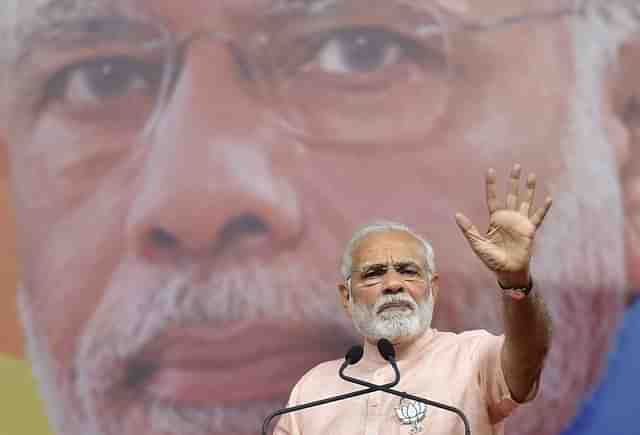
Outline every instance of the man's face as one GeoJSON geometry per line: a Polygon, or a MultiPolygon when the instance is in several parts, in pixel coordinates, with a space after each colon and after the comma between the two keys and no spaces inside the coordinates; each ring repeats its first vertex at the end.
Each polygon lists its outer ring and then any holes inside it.
{"type": "Polygon", "coordinates": [[[2,135],[8,144],[24,282],[22,297],[34,363],[46,386],[47,401],[61,431],[68,434],[255,433],[262,417],[284,400],[294,382],[316,362],[340,356],[357,338],[330,290],[337,279],[335,258],[354,227],[379,216],[404,222],[427,234],[438,254],[442,293],[436,320],[442,329],[501,328],[495,280],[470,253],[452,219],[461,210],[480,226],[486,216],[480,179],[489,166],[503,173],[517,160],[539,175],[540,183],[557,201],[540,236],[533,272],[559,326],[545,376],[540,399],[513,420],[521,433],[556,433],[575,409],[576,402],[596,376],[621,300],[604,289],[623,275],[621,237],[611,223],[601,232],[602,221],[620,222],[614,156],[583,128],[566,128],[575,110],[571,45],[563,19],[472,32],[450,31],[457,24],[528,12],[528,6],[512,1],[266,1],[81,0],[38,9],[46,0],[17,2],[19,58],[12,64],[5,108],[9,116],[2,135]],[[581,354],[585,365],[566,367],[567,355],[581,354]],[[538,413],[551,408],[556,418],[539,418],[538,413]]]}
{"type": "Polygon", "coordinates": [[[352,254],[353,264],[349,282],[340,288],[344,304],[347,308],[357,330],[367,339],[375,343],[381,338],[385,338],[396,344],[411,342],[417,338],[430,327],[433,310],[433,297],[430,297],[430,290],[435,281],[428,269],[423,245],[410,234],[402,231],[385,231],[371,233],[358,242],[352,254]]]}

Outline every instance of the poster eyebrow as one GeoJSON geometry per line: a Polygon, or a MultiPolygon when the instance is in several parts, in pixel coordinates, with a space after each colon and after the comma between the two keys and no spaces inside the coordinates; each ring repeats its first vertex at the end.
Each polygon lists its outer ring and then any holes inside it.
{"type": "Polygon", "coordinates": [[[134,19],[118,10],[117,6],[101,0],[50,0],[33,12],[32,16],[28,18],[16,28],[12,64],[18,66],[27,61],[36,50],[55,48],[89,47],[108,42],[147,41],[160,35],[157,26],[153,26],[152,23],[134,19]]]}

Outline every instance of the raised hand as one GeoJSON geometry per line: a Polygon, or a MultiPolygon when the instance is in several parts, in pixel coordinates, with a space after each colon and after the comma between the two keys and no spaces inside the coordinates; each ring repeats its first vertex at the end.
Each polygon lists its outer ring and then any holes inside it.
{"type": "Polygon", "coordinates": [[[503,208],[499,203],[496,193],[496,175],[494,169],[489,169],[486,176],[486,197],[490,218],[490,225],[485,235],[481,234],[468,218],[460,213],[456,214],[456,221],[475,254],[482,260],[484,264],[496,273],[501,283],[510,286],[526,285],[528,280],[529,266],[535,234],[551,206],[552,202],[551,197],[547,197],[543,206],[534,211],[533,204],[536,186],[536,174],[531,174],[527,177],[525,198],[520,203],[519,190],[521,174],[521,165],[515,165],[511,171],[509,183],[510,187],[503,208]]]}

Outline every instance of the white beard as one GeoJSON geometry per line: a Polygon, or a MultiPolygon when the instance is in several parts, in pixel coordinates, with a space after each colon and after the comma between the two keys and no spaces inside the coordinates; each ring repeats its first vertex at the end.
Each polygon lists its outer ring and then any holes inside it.
{"type": "Polygon", "coordinates": [[[353,322],[356,329],[365,337],[376,341],[384,337],[393,342],[401,339],[414,338],[422,334],[430,328],[433,315],[434,304],[431,296],[427,297],[425,301],[418,303],[407,293],[393,295],[383,295],[372,305],[363,304],[354,302],[353,296],[350,297],[350,302],[353,322]],[[413,306],[410,312],[397,310],[387,311],[377,314],[379,309],[382,305],[391,302],[407,302],[413,306]]]}

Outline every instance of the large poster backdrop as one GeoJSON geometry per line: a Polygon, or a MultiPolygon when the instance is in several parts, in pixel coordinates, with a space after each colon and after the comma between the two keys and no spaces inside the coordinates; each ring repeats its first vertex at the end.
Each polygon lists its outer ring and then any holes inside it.
{"type": "MultiPolygon", "coordinates": [[[[585,435],[597,425],[598,406],[583,407],[585,399],[613,403],[639,383],[623,363],[638,353],[633,334],[618,332],[623,318],[635,315],[629,296],[638,285],[640,193],[638,146],[639,9],[636,1],[406,0],[5,0],[2,4],[0,139],[8,162],[1,167],[17,225],[8,217],[1,234],[15,235],[17,248],[6,254],[10,272],[2,284],[2,353],[20,358],[20,333],[12,306],[17,295],[30,359],[53,430],[60,435],[207,434],[255,434],[264,415],[283,404],[296,379],[318,362],[339,357],[359,338],[338,304],[339,262],[344,244],[359,225],[381,218],[407,223],[433,242],[441,284],[434,327],[456,331],[478,328],[501,332],[500,299],[493,277],[471,253],[453,221],[459,210],[478,223],[487,223],[482,179],[489,166],[504,178],[515,161],[539,176],[540,196],[551,193],[555,202],[538,238],[533,267],[537,290],[544,295],[553,316],[555,333],[538,398],[509,419],[506,432],[517,435],[556,435],[567,429],[585,435]],[[611,351],[617,355],[616,364],[606,365],[611,351]],[[20,285],[12,266],[20,263],[20,285]]],[[[609,433],[633,433],[622,417],[607,420],[609,433]]],[[[11,414],[29,402],[8,400],[18,388],[0,391],[11,414]]],[[[27,418],[11,435],[35,433],[27,418]]],[[[632,401],[622,400],[618,416],[634,413],[632,401]]],[[[15,377],[9,364],[0,376],[15,377]]]]}

